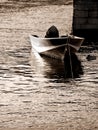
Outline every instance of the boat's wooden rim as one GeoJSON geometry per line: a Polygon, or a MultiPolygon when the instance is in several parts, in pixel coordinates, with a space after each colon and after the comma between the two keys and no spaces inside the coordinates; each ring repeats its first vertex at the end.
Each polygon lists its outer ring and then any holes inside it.
{"type": "Polygon", "coordinates": [[[29,37],[33,37],[37,39],[39,39],[46,40],[44,39],[49,40],[55,39],[53,40],[60,39],[69,39],[67,38],[71,39],[69,38],[74,39],[76,39],[74,38],[79,39],[85,39],[82,37],[80,37],[72,35],[68,35],[57,37],[50,38],[42,37],[37,37],[33,35],[29,35],[29,37]]]}

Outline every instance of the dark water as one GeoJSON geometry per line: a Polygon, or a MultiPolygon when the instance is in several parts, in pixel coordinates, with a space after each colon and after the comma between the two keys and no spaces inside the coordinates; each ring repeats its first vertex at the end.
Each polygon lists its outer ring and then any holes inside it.
{"type": "Polygon", "coordinates": [[[54,24],[57,26],[61,34],[67,33],[71,31],[72,15],[72,5],[67,6],[65,5],[56,5],[50,6],[40,6],[17,10],[11,9],[1,8],[0,13],[0,128],[4,130],[14,128],[18,129],[51,130],[98,130],[98,68],[98,50],[91,51],[93,52],[91,53],[96,56],[96,60],[87,61],[86,56],[91,52],[83,53],[78,53],[78,55],[81,60],[84,67],[84,75],[79,78],[73,80],[67,81],[64,78],[64,72],[63,65],[60,61],[51,59],[44,57],[39,56],[34,50],[32,51],[31,45],[29,39],[29,34],[36,34],[44,37],[47,28],[54,24]]]}

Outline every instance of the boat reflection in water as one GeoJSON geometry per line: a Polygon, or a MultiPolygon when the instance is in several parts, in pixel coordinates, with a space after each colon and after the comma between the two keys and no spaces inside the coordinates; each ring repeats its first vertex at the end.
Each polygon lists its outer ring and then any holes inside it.
{"type": "MultiPolygon", "coordinates": [[[[62,75],[66,78],[74,78],[79,77],[80,74],[84,74],[83,73],[81,62],[78,58],[76,54],[76,53],[79,49],[81,45],[84,40],[84,38],[82,38],[74,36],[59,37],[53,38],[41,38],[30,35],[30,41],[32,46],[32,50],[33,49],[35,50],[37,55],[40,54],[40,55],[46,57],[44,56],[50,57],[50,58],[52,61],[49,60],[49,58],[46,60],[51,67],[50,68],[52,67],[52,70],[55,70],[53,71],[59,74],[59,76],[62,75]],[[55,66],[55,61],[52,60],[54,59],[58,60],[58,64],[57,62],[55,66]],[[60,68],[63,68],[63,70],[59,72],[60,68]],[[53,68],[54,66],[54,69],[53,68]]],[[[45,67],[48,65],[44,65],[44,70],[45,72],[45,67]]],[[[43,61],[39,63],[43,64],[42,63],[43,61]]],[[[46,71],[47,73],[49,72],[47,71],[46,71]]],[[[46,59],[42,59],[44,60],[46,59]]]]}
{"type": "Polygon", "coordinates": [[[54,79],[52,80],[56,79],[60,79],[63,80],[65,75],[64,74],[64,66],[63,61],[56,59],[47,57],[47,56],[42,55],[42,56],[33,49],[32,51],[35,53],[32,53],[31,51],[31,58],[33,58],[29,61],[32,63],[30,63],[33,69],[34,68],[34,69],[32,70],[37,72],[33,72],[38,76],[35,77],[40,77],[44,79],[54,79]],[[35,66],[35,68],[34,67],[35,66]]]}
{"type": "Polygon", "coordinates": [[[64,58],[64,62],[65,76],[67,78],[76,78],[81,77],[79,76],[83,74],[83,67],[80,60],[79,59],[77,55],[69,50],[68,52],[68,49],[65,53],[64,58]]]}
{"type": "Polygon", "coordinates": [[[74,53],[70,53],[70,56],[68,52],[66,52],[64,57],[61,61],[61,59],[56,59],[59,57],[53,58],[55,57],[51,58],[50,57],[45,55],[41,55],[38,53],[33,49],[33,52],[35,53],[30,53],[35,55],[31,56],[34,58],[31,59],[32,63],[31,62],[32,66],[35,66],[36,74],[37,74],[43,77],[51,79],[57,79],[62,80],[70,78],[77,78],[81,76],[82,73],[83,75],[83,70],[81,62],[78,58],[78,56],[74,53]],[[35,60],[34,62],[32,61],[35,60]]]}

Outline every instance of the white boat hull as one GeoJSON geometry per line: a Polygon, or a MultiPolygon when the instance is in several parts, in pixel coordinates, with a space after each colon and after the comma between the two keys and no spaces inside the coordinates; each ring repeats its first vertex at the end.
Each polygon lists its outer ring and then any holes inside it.
{"type": "Polygon", "coordinates": [[[84,40],[84,38],[82,38],[74,36],[63,37],[51,38],[41,38],[30,35],[30,41],[33,49],[34,49],[40,54],[48,56],[54,58],[58,59],[62,59],[62,56],[63,58],[65,48],[67,48],[67,46],[71,47],[71,50],[78,51],[80,47],[84,40]]]}

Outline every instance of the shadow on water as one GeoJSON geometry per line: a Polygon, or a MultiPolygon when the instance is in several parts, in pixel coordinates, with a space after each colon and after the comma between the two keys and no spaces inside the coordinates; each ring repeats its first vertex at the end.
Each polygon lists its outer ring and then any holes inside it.
{"type": "Polygon", "coordinates": [[[51,78],[57,79],[55,78],[60,79],[64,79],[65,75],[64,74],[64,65],[63,61],[50,58],[44,57],[45,56],[41,57],[45,60],[43,61],[47,63],[47,66],[51,67],[50,68],[50,70],[45,72],[45,74],[47,77],[53,79],[51,78]]]}
{"type": "MultiPolygon", "coordinates": [[[[66,82],[64,83],[69,82],[73,79],[71,78],[74,78],[75,81],[76,78],[80,78],[81,75],[79,71],[79,74],[75,75],[75,77],[71,77],[72,76],[68,77],[70,76],[66,77],[65,73],[66,74],[65,70],[64,61],[59,59],[58,61],[58,59],[50,58],[46,56],[41,56],[36,52],[33,50],[35,53],[34,52],[34,56],[30,56],[32,57],[31,61],[33,62],[31,63],[33,67],[34,66],[36,66],[36,73],[44,74],[43,75],[44,77],[48,79],[52,79],[53,82],[66,82]],[[35,61],[35,65],[34,64],[35,61]]],[[[82,72],[83,75],[83,69],[81,65],[81,62],[78,58],[79,62],[78,60],[80,66],[79,66],[82,72]]],[[[69,65],[67,69],[69,68],[70,70],[70,66],[69,65]]]]}
{"type": "Polygon", "coordinates": [[[34,66],[36,66],[36,70],[35,68],[36,73],[41,74],[45,77],[43,78],[58,80],[58,79],[61,80],[61,79],[64,80],[64,66],[62,61],[61,60],[57,60],[55,59],[49,58],[46,56],[40,56],[37,52],[33,50],[34,52],[34,56],[32,52],[31,53],[31,64],[32,68],[34,66]]]}

